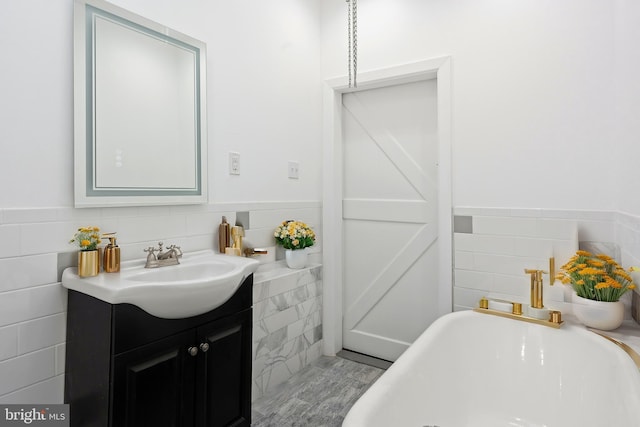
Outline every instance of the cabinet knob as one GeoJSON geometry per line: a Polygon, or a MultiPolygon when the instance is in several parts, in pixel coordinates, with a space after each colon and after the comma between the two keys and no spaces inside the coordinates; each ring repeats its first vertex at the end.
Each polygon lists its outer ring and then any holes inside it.
{"type": "Polygon", "coordinates": [[[187,350],[189,355],[194,356],[196,356],[198,352],[198,348],[194,346],[187,348],[187,350]]]}
{"type": "Polygon", "coordinates": [[[207,352],[209,349],[209,344],[207,343],[201,343],[199,347],[202,352],[207,352]]]}

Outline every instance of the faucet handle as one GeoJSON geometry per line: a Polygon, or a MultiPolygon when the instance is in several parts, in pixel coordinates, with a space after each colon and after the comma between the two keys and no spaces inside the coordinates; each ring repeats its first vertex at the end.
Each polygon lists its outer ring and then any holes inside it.
{"type": "Polygon", "coordinates": [[[541,280],[542,278],[542,274],[548,274],[547,272],[542,270],[536,269],[526,269],[524,270],[525,274],[529,274],[534,278],[538,280],[541,280]]]}
{"type": "Polygon", "coordinates": [[[157,250],[157,249],[151,246],[147,248],[143,250],[143,251],[148,253],[147,258],[147,264],[145,267],[149,265],[149,262],[157,260],[157,255],[156,257],[155,253],[157,250]]]}
{"type": "Polygon", "coordinates": [[[176,256],[181,257],[183,254],[181,247],[174,244],[172,244],[166,249],[175,251],[176,255],[176,256]]]}

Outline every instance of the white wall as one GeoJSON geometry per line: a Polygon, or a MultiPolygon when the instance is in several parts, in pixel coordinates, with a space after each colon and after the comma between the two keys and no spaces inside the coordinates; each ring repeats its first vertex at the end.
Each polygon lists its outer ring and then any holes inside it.
{"type": "MultiPolygon", "coordinates": [[[[614,161],[612,148],[617,142],[612,139],[613,97],[612,65],[614,61],[614,3],[601,0],[523,0],[508,2],[497,0],[394,0],[361,0],[358,5],[358,68],[363,71],[391,66],[444,55],[452,56],[453,104],[453,206],[520,207],[541,207],[583,209],[612,209],[616,207],[614,184],[615,174],[602,161],[614,161]],[[590,176],[588,185],[577,185],[577,181],[590,176]]],[[[346,5],[344,1],[326,1],[322,3],[323,21],[323,79],[346,74],[347,55],[346,36],[346,5]]]]}
{"type": "Polygon", "coordinates": [[[640,157],[640,147],[638,143],[640,132],[640,121],[637,116],[640,109],[640,80],[637,75],[640,68],[640,51],[637,46],[640,39],[640,3],[632,0],[616,0],[615,40],[615,56],[613,80],[615,84],[616,105],[615,112],[615,134],[611,139],[617,147],[615,163],[609,164],[607,170],[617,173],[617,180],[615,184],[620,211],[636,215],[640,215],[640,198],[638,194],[638,183],[640,183],[640,168],[638,164],[640,157]]]}
{"type": "MultiPolygon", "coordinates": [[[[480,212],[484,215],[549,217],[577,221],[580,241],[619,256],[625,267],[639,263],[640,197],[636,196],[640,170],[636,165],[640,156],[640,122],[637,118],[640,107],[640,53],[637,48],[640,37],[640,5],[632,0],[521,0],[517,1],[485,0],[359,0],[358,5],[358,67],[362,72],[448,55],[452,62],[452,179],[454,211],[480,212]]],[[[342,1],[322,2],[322,79],[347,75],[347,5],[342,1]]],[[[456,304],[465,305],[457,293],[456,304]]],[[[460,280],[460,288],[470,284],[460,280]]],[[[331,260],[325,258],[325,269],[331,260]]]]}
{"type": "Polygon", "coordinates": [[[117,231],[124,259],[141,258],[143,248],[162,240],[180,245],[186,252],[214,247],[218,222],[223,214],[234,224],[236,211],[249,211],[250,225],[245,241],[256,246],[273,246],[272,231],[281,220],[293,218],[309,222],[321,236],[321,154],[320,0],[227,1],[215,0],[112,0],[116,4],[208,43],[209,205],[73,209],[73,47],[72,30],[73,0],[4,0],[0,6],[0,47],[3,57],[0,67],[0,260],[0,403],[62,403],[65,353],[66,291],[61,285],[59,267],[69,264],[73,247],[67,243],[79,225],[98,225],[105,231],[117,231]],[[228,176],[228,151],[241,153],[241,176],[228,176]],[[287,161],[300,161],[300,180],[287,179],[287,161]]]}
{"type": "MultiPolygon", "coordinates": [[[[285,200],[319,200],[321,191],[320,165],[321,109],[319,1],[278,0],[274,1],[114,0],[113,3],[206,42],[208,50],[209,197],[211,202],[285,200]],[[228,176],[228,151],[241,153],[241,176],[228,176]],[[290,180],[287,176],[287,160],[300,161],[300,180],[290,180]]],[[[2,162],[0,169],[0,207],[73,206],[73,85],[72,0],[7,0],[2,3],[0,17],[0,46],[4,57],[0,71],[0,121],[0,158],[2,162]]]]}

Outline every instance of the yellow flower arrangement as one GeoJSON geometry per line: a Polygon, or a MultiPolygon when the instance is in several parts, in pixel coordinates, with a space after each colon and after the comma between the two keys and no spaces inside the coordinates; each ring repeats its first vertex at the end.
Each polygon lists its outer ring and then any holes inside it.
{"type": "Polygon", "coordinates": [[[101,243],[100,235],[100,231],[99,227],[91,226],[87,227],[80,227],[76,232],[73,237],[68,243],[77,243],[81,251],[88,251],[97,249],[97,245],[101,243]]]}
{"type": "Polygon", "coordinates": [[[291,250],[301,249],[312,246],[315,242],[316,237],[314,231],[304,222],[289,220],[283,222],[274,230],[274,236],[277,243],[281,245],[286,249],[293,249],[291,250]]]}
{"type": "Polygon", "coordinates": [[[579,250],[566,264],[561,267],[561,272],[555,277],[565,284],[570,284],[578,296],[587,299],[599,301],[613,302],[618,301],[621,296],[628,291],[635,288],[632,278],[615,260],[608,256],[603,254],[594,255],[587,251],[579,250]]]}

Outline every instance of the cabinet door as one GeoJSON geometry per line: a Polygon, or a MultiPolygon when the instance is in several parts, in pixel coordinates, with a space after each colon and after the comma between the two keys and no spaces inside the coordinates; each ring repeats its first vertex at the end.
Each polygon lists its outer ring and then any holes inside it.
{"type": "Polygon", "coordinates": [[[189,346],[194,344],[194,332],[190,331],[175,335],[118,355],[114,359],[114,372],[112,394],[113,409],[111,426],[116,427],[180,427],[193,425],[193,402],[194,378],[197,358],[188,353],[189,346]]]}
{"type": "Polygon", "coordinates": [[[201,427],[238,426],[249,426],[251,422],[251,334],[252,322],[251,309],[236,314],[203,326],[198,329],[201,344],[208,344],[208,351],[201,352],[198,362],[199,366],[196,379],[196,426],[201,427]]]}

